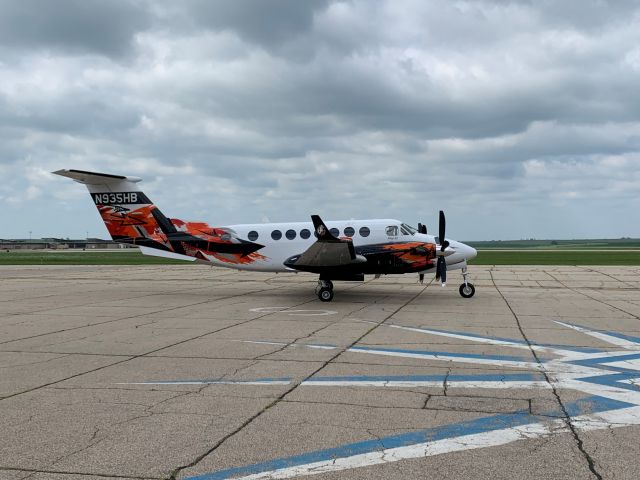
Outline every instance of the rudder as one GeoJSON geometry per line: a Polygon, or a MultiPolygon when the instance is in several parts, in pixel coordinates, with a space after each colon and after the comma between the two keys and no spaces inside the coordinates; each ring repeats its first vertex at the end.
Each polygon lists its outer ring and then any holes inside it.
{"type": "Polygon", "coordinates": [[[70,178],[86,186],[113,240],[117,242],[141,245],[164,250],[170,250],[166,244],[166,239],[158,219],[168,221],[146,195],[139,188],[137,184],[142,179],[135,177],[129,177],[71,169],[52,172],[58,175],[70,178]]]}

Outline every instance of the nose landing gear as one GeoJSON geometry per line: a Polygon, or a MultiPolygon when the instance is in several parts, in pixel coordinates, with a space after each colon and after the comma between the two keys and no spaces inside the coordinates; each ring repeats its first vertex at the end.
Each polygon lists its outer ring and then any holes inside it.
{"type": "Polygon", "coordinates": [[[460,295],[464,298],[469,298],[473,297],[475,293],[475,286],[467,281],[468,272],[466,267],[462,269],[462,273],[464,282],[460,285],[459,290],[460,295]]]}
{"type": "Polygon", "coordinates": [[[330,302],[333,298],[334,294],[333,293],[333,283],[329,280],[324,280],[320,279],[316,288],[316,293],[319,299],[323,302],[330,302]]]}

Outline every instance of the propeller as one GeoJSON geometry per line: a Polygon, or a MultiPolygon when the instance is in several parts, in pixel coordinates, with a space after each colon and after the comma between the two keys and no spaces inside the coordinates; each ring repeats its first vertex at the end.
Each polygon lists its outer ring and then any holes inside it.
{"type": "MultiPolygon", "coordinates": [[[[422,224],[423,223],[418,223],[417,232],[423,234],[427,234],[427,229],[426,225],[422,224]]],[[[420,273],[422,274],[419,274],[419,282],[422,284],[424,281],[424,274],[420,273]]]]}
{"type": "Polygon", "coordinates": [[[439,231],[440,251],[440,255],[438,256],[436,268],[436,280],[440,280],[443,287],[446,285],[446,275],[447,271],[446,264],[446,260],[444,254],[445,250],[450,244],[445,238],[446,224],[445,213],[441,210],[439,213],[439,231]]]}

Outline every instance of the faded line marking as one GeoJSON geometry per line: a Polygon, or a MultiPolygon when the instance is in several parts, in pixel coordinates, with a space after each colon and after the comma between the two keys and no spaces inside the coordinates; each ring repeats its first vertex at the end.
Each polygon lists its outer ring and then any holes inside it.
{"type": "Polygon", "coordinates": [[[248,311],[259,313],[276,313],[280,312],[285,313],[290,316],[321,316],[332,315],[338,313],[337,311],[316,309],[302,309],[288,310],[289,307],[276,306],[272,307],[263,307],[253,308],[248,311]]]}

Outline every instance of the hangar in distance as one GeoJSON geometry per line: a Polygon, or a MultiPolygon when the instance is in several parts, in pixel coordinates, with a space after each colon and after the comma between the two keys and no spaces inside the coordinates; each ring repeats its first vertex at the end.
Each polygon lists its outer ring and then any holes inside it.
{"type": "Polygon", "coordinates": [[[86,186],[110,234],[114,241],[138,246],[143,254],[244,270],[271,272],[311,272],[319,275],[316,293],[322,302],[333,300],[333,280],[363,281],[365,275],[417,274],[422,282],[425,274],[433,273],[444,287],[448,270],[460,269],[464,278],[458,290],[463,297],[470,298],[475,294],[475,287],[468,281],[467,260],[476,257],[476,249],[445,237],[445,214],[440,210],[438,236],[428,235],[426,226],[419,224],[417,229],[397,220],[384,219],[330,221],[325,222],[317,215],[311,215],[311,222],[244,224],[214,227],[202,222],[186,221],[166,217],[137,186],[141,178],[65,169],[53,173],[70,178],[86,186]]]}

